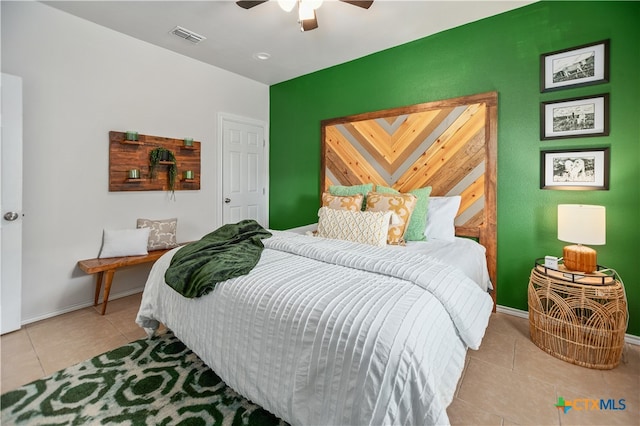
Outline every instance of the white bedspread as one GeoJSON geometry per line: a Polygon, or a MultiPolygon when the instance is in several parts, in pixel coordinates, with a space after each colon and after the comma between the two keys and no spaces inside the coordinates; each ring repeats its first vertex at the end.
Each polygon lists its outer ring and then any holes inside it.
{"type": "MultiPolygon", "coordinates": [[[[408,241],[405,246],[389,245],[388,248],[403,251],[412,251],[421,253],[427,256],[433,257],[437,260],[461,269],[464,273],[475,281],[480,287],[486,291],[493,288],[488,272],[486,260],[486,248],[470,238],[455,237],[452,241],[434,239],[426,241],[408,241]]],[[[291,229],[285,232],[307,235],[317,229],[317,223],[291,229]]]]}
{"type": "Polygon", "coordinates": [[[398,250],[415,251],[434,258],[440,261],[458,268],[477,283],[480,287],[486,291],[493,288],[488,272],[486,260],[486,248],[473,240],[466,238],[456,237],[453,241],[434,240],[426,241],[411,241],[407,242],[405,247],[397,246],[388,246],[391,248],[395,247],[398,250]]]}
{"type": "Polygon", "coordinates": [[[198,299],[186,299],[164,283],[164,273],[175,250],[165,255],[154,264],[146,285],[137,321],[143,327],[154,330],[161,321],[198,355],[232,388],[289,423],[301,425],[392,424],[448,424],[446,408],[450,403],[463,367],[467,347],[478,348],[492,309],[491,297],[460,270],[411,251],[376,247],[274,231],[274,236],[264,241],[266,247],[258,264],[248,275],[219,283],[213,292],[198,299]]]}

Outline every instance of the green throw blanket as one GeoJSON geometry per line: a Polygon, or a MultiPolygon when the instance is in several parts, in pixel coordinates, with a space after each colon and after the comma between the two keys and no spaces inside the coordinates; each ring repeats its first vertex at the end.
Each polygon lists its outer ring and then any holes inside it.
{"type": "Polygon", "coordinates": [[[176,252],[165,274],[165,282],[182,295],[189,298],[200,297],[212,291],[217,283],[235,277],[249,273],[259,260],[264,246],[261,239],[268,238],[272,235],[254,220],[244,220],[234,224],[227,224],[208,234],[198,241],[188,244],[176,252]]]}

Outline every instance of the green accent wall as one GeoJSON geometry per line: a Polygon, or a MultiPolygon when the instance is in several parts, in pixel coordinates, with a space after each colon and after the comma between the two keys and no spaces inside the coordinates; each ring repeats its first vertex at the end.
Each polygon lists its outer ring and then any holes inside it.
{"type": "Polygon", "coordinates": [[[568,203],[605,205],[607,209],[607,245],[597,247],[599,264],[616,269],[624,280],[631,314],[627,333],[640,336],[640,174],[640,2],[539,2],[502,14],[446,31],[406,44],[272,86],[270,92],[270,226],[277,230],[316,222],[320,188],[320,122],[324,119],[491,91],[499,92],[498,132],[498,304],[527,311],[527,287],[530,270],[536,258],[551,255],[561,256],[563,244],[556,236],[557,204],[568,203]],[[611,147],[610,191],[564,191],[539,189],[540,149],[611,147]],[[611,39],[610,83],[543,93],[539,89],[540,54],[598,41],[611,39]],[[540,141],[539,102],[610,93],[610,136],[540,141]]]}

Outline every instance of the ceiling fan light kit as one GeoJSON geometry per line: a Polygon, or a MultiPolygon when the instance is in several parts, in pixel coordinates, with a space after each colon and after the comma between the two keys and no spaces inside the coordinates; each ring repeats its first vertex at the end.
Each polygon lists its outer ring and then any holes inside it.
{"type": "Polygon", "coordinates": [[[297,2],[297,0],[277,0],[277,2],[281,9],[285,11],[285,12],[289,12],[293,9],[297,2]]]}
{"type": "Polygon", "coordinates": [[[314,29],[318,27],[318,25],[316,17],[315,10],[311,10],[311,15],[307,15],[310,17],[304,17],[300,16],[299,19],[300,27],[300,31],[305,32],[303,31],[308,31],[314,29]]]}
{"type": "MultiPolygon", "coordinates": [[[[298,23],[299,21],[301,31],[306,31],[314,29],[318,27],[317,19],[315,11],[322,5],[323,0],[276,0],[280,8],[286,12],[290,12],[297,4],[298,8],[298,23]]],[[[236,1],[236,4],[243,9],[249,9],[266,2],[267,0],[250,1],[246,0],[244,1],[236,1]]],[[[359,0],[340,0],[340,1],[366,9],[370,7],[374,0],[367,1],[359,0]]]]}
{"type": "Polygon", "coordinates": [[[302,21],[304,20],[313,19],[315,15],[315,9],[311,3],[310,2],[306,2],[301,0],[299,3],[298,10],[299,20],[302,21]]]}

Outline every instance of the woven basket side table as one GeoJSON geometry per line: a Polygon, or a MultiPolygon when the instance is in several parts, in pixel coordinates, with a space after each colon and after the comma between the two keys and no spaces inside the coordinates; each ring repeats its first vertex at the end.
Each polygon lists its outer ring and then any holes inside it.
{"type": "Polygon", "coordinates": [[[616,276],[599,273],[578,275],[565,270],[561,265],[557,271],[540,265],[537,261],[531,272],[528,291],[529,322],[531,339],[539,348],[560,359],[580,366],[597,369],[613,369],[619,364],[624,346],[624,338],[627,326],[627,304],[624,288],[616,276]]]}

